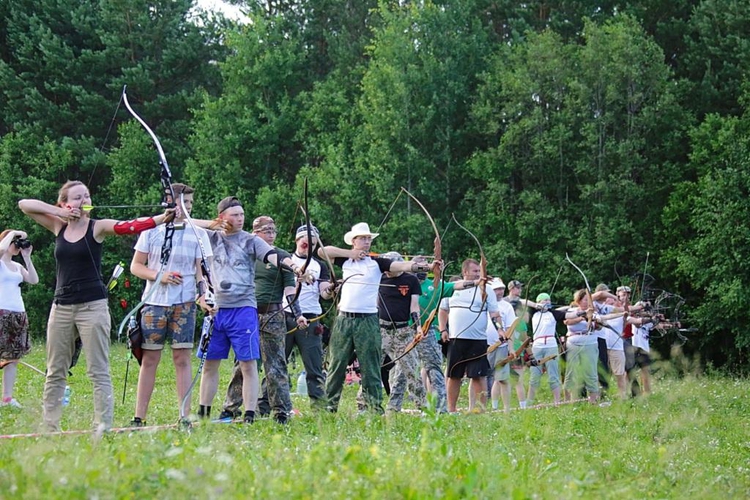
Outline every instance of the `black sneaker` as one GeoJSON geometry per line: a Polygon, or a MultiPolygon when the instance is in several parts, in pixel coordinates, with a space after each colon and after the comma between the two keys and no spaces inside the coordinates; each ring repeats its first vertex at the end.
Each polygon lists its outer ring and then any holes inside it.
{"type": "Polygon", "coordinates": [[[255,420],[255,412],[253,411],[246,411],[243,418],[243,423],[248,424],[253,424],[255,420]]]}
{"type": "Polygon", "coordinates": [[[129,426],[132,427],[142,427],[146,426],[146,422],[140,418],[138,417],[134,417],[134,419],[130,422],[129,426]]]}
{"type": "Polygon", "coordinates": [[[273,416],[275,422],[281,425],[285,425],[288,423],[289,419],[288,415],[285,413],[278,413],[273,416]]]}

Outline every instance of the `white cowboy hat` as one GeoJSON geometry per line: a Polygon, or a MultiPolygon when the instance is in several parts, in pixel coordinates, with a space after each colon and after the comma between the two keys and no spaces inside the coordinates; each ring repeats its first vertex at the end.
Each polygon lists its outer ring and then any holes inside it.
{"type": "Polygon", "coordinates": [[[344,240],[347,245],[352,245],[354,237],[363,236],[369,236],[374,239],[380,234],[371,232],[368,224],[364,222],[360,222],[352,226],[352,230],[348,232],[344,235],[344,240]]]}

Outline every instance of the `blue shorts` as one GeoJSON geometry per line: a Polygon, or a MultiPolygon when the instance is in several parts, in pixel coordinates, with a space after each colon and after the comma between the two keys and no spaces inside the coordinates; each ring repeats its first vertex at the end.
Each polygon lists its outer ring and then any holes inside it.
{"type": "Polygon", "coordinates": [[[259,330],[257,309],[252,307],[231,308],[219,309],[214,318],[213,334],[209,343],[206,359],[212,360],[221,359],[227,359],[230,347],[233,349],[237,360],[246,361],[260,359],[260,351],[259,330]]]}

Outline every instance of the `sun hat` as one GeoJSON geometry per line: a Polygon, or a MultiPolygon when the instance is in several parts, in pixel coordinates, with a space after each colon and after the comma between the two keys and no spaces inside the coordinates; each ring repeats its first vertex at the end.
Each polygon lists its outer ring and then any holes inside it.
{"type": "Polygon", "coordinates": [[[380,234],[371,232],[368,224],[364,222],[361,222],[354,225],[351,230],[344,235],[344,240],[347,245],[352,245],[354,237],[365,236],[369,236],[374,239],[380,234]]]}

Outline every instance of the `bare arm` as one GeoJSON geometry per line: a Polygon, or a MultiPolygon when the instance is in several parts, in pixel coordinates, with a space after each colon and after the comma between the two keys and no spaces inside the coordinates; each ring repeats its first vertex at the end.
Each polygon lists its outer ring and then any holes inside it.
{"type": "Polygon", "coordinates": [[[142,252],[136,250],[131,261],[130,268],[130,272],[137,277],[144,280],[154,281],[158,275],[158,271],[147,268],[148,253],[142,252]]]}
{"type": "Polygon", "coordinates": [[[324,300],[328,300],[332,298],[334,289],[335,289],[335,285],[329,281],[318,281],[318,288],[320,295],[324,300]]]}
{"type": "Polygon", "coordinates": [[[24,261],[25,267],[19,265],[24,281],[30,284],[37,284],[39,281],[38,275],[31,258],[31,254],[33,250],[33,247],[29,247],[21,250],[21,254],[24,261]]]}
{"type": "Polygon", "coordinates": [[[1,255],[8,251],[12,243],[13,239],[20,236],[22,238],[27,238],[27,233],[20,231],[15,230],[9,232],[0,242],[0,255],[1,255]]]}
{"type": "Polygon", "coordinates": [[[359,254],[364,252],[358,252],[351,249],[343,249],[338,247],[332,246],[327,246],[319,248],[318,252],[318,256],[324,259],[347,258],[351,258],[356,260],[359,254]]]}
{"type": "Polygon", "coordinates": [[[64,224],[64,220],[72,216],[72,209],[64,209],[60,207],[48,204],[39,200],[31,199],[23,199],[17,203],[22,212],[47,229],[57,235],[64,224]]]}
{"type": "Polygon", "coordinates": [[[612,300],[617,300],[617,296],[608,291],[602,290],[602,291],[591,293],[593,301],[597,302],[601,302],[609,298],[614,299],[612,300]]]}
{"type": "Polygon", "coordinates": [[[411,295],[410,307],[410,311],[411,315],[416,314],[417,320],[415,323],[416,332],[418,337],[422,337],[424,333],[422,329],[421,323],[419,320],[420,310],[419,301],[420,295],[416,294],[411,295]]]}
{"type": "Polygon", "coordinates": [[[454,283],[454,290],[458,291],[478,286],[480,280],[473,280],[475,281],[467,280],[462,280],[454,283]]]}
{"type": "Polygon", "coordinates": [[[438,318],[439,330],[441,335],[441,339],[444,342],[448,341],[449,337],[447,328],[448,328],[449,311],[440,308],[438,311],[438,318]]]}

